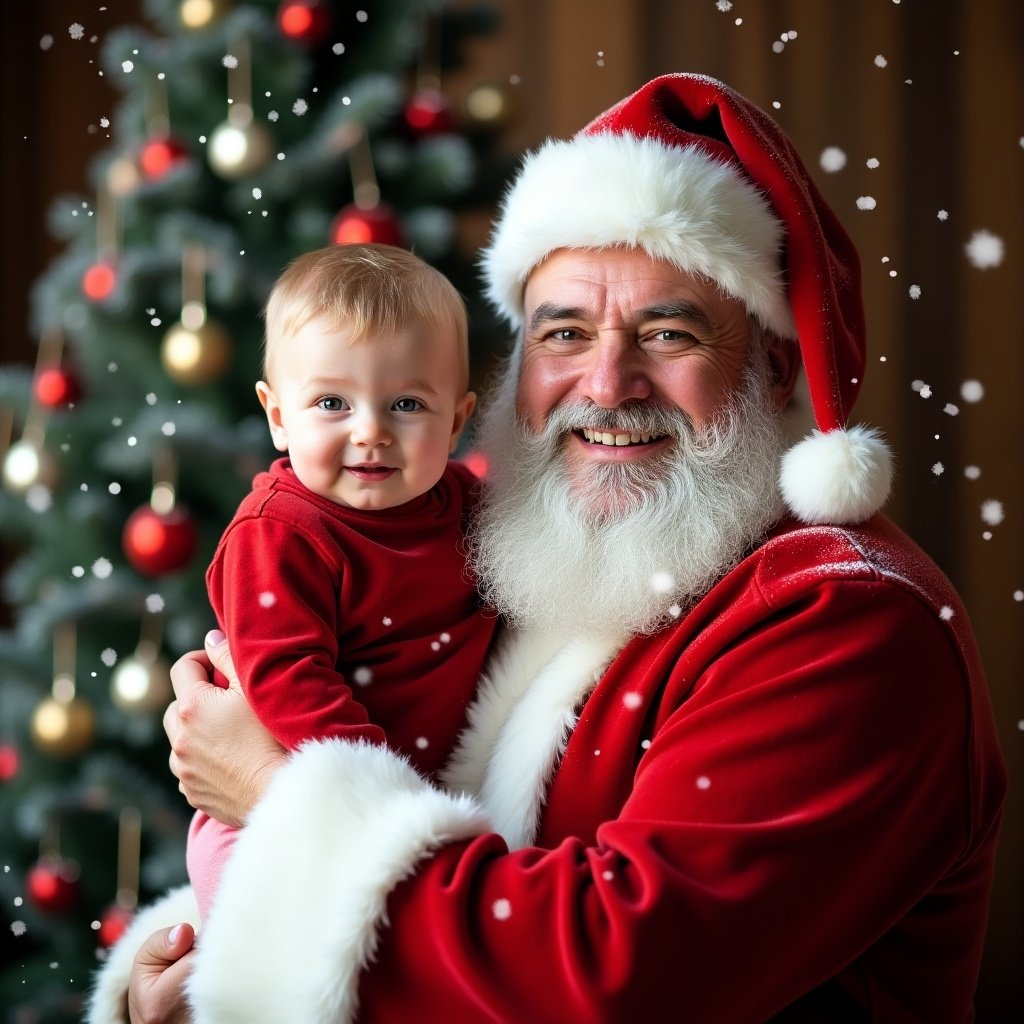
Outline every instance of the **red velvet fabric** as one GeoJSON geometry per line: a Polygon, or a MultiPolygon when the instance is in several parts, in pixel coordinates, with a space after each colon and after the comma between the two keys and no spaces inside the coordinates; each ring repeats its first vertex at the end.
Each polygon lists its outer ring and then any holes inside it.
{"type": "Polygon", "coordinates": [[[548,791],[536,845],[510,854],[496,834],[444,847],[392,893],[374,961],[361,978],[361,1021],[506,1022],[686,1021],[690,1024],[751,1024],[766,1021],[967,1022],[980,958],[1005,776],[982,671],[964,609],[940,572],[886,520],[877,517],[855,530],[786,527],[732,571],[678,623],[658,634],[634,639],[609,668],[585,704],[548,791]]]}

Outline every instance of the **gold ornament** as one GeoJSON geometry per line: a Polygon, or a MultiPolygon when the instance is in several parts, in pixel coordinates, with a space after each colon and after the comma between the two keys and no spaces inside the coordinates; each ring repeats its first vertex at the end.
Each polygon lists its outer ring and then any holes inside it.
{"type": "Polygon", "coordinates": [[[197,30],[205,28],[217,22],[226,12],[231,7],[227,0],[182,0],[179,9],[179,17],[182,24],[187,30],[197,30]]]}
{"type": "Polygon", "coordinates": [[[231,181],[239,180],[257,173],[267,165],[272,156],[273,140],[268,130],[257,122],[250,120],[246,123],[231,117],[212,131],[207,146],[209,163],[220,176],[231,181]]]}
{"type": "Polygon", "coordinates": [[[11,445],[4,459],[3,466],[3,481],[8,490],[21,494],[25,493],[35,486],[40,485],[52,490],[57,484],[59,477],[59,470],[57,462],[49,452],[38,444],[23,439],[11,445]]]}
{"type": "Polygon", "coordinates": [[[471,89],[466,95],[463,101],[463,113],[469,127],[487,131],[499,131],[510,124],[518,112],[517,94],[506,85],[493,82],[482,82],[471,89]]]}
{"type": "Polygon", "coordinates": [[[111,676],[111,696],[114,704],[124,710],[131,712],[146,712],[162,710],[170,700],[173,692],[170,677],[170,668],[167,662],[157,654],[154,644],[144,641],[139,644],[134,655],[123,660],[111,676]]]}
{"type": "Polygon", "coordinates": [[[209,383],[219,378],[226,370],[230,363],[232,351],[230,339],[224,328],[212,320],[204,320],[200,325],[189,327],[180,321],[173,325],[164,336],[161,347],[161,360],[167,374],[180,383],[191,386],[209,383]]]}
{"type": "Polygon", "coordinates": [[[63,701],[55,697],[48,697],[38,705],[33,714],[30,727],[33,740],[41,752],[58,757],[73,757],[85,751],[92,743],[94,738],[95,716],[91,705],[76,697],[63,701]]]}

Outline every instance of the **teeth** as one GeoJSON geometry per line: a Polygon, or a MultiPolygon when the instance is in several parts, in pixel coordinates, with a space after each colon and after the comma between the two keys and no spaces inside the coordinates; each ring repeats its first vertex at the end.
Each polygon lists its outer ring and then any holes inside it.
{"type": "Polygon", "coordinates": [[[645,431],[641,432],[624,433],[616,434],[605,431],[600,431],[589,428],[583,428],[581,432],[588,442],[608,446],[624,446],[641,443],[646,444],[654,440],[658,440],[667,435],[661,434],[654,434],[645,431]]]}

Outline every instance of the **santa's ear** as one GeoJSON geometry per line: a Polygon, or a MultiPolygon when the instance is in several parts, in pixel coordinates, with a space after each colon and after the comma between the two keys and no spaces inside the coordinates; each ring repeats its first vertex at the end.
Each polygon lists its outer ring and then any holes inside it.
{"type": "Polygon", "coordinates": [[[770,389],[774,404],[781,410],[787,407],[791,399],[798,380],[801,363],[800,349],[796,340],[789,338],[781,338],[774,334],[766,332],[760,342],[764,347],[771,374],[771,385],[770,389]]]}

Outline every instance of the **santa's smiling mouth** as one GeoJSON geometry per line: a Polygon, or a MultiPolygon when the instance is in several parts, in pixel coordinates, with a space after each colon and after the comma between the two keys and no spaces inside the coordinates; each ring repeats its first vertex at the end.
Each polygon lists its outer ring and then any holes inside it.
{"type": "Polygon", "coordinates": [[[669,435],[663,433],[639,432],[616,432],[596,430],[591,428],[582,428],[576,434],[591,444],[618,447],[647,444],[659,441],[669,435]]]}

